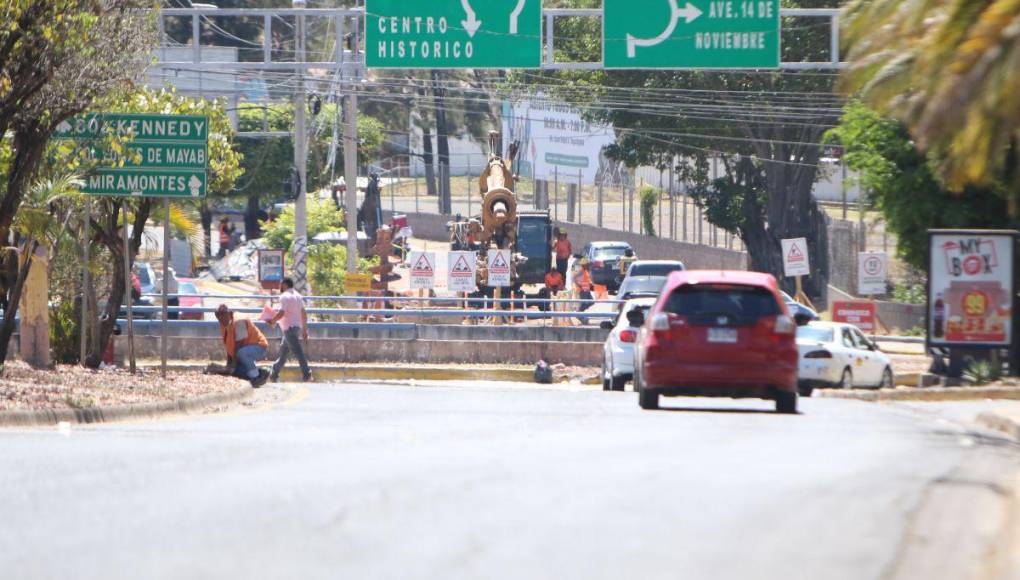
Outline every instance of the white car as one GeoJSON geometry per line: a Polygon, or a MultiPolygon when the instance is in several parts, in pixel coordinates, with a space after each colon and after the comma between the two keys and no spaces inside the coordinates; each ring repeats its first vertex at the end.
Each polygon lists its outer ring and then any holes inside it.
{"type": "Polygon", "coordinates": [[[623,391],[627,382],[633,379],[634,365],[634,344],[641,324],[632,324],[640,319],[643,322],[644,316],[656,301],[657,297],[642,297],[626,301],[622,306],[615,320],[611,322],[606,321],[603,326],[612,329],[604,344],[604,360],[602,370],[603,390],[623,391]]]}
{"type": "Polygon", "coordinates": [[[799,353],[799,376],[798,385],[801,396],[809,396],[815,388],[841,388],[848,389],[859,387],[891,388],[895,383],[890,359],[854,325],[824,322],[812,322],[797,329],[797,342],[799,353]]]}

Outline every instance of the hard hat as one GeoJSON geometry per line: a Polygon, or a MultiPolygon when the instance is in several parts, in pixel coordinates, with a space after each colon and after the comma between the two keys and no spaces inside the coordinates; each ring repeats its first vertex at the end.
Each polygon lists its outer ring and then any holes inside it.
{"type": "Polygon", "coordinates": [[[581,266],[585,266],[590,265],[590,260],[586,257],[582,257],[580,260],[580,264],[581,266]]]}

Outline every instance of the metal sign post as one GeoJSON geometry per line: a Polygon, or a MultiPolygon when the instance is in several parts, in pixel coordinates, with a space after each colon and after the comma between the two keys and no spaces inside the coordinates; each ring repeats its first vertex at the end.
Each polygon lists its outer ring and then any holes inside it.
{"type": "Polygon", "coordinates": [[[124,224],[123,233],[124,272],[126,297],[127,326],[129,369],[133,375],[136,371],[136,367],[134,343],[133,310],[133,297],[131,293],[133,288],[132,279],[130,242],[130,229],[129,225],[127,207],[123,206],[123,213],[124,224]]]}
{"type": "Polygon", "coordinates": [[[161,377],[166,380],[167,372],[167,353],[168,329],[167,325],[168,315],[168,303],[169,295],[168,291],[169,279],[171,274],[169,270],[170,236],[170,197],[164,197],[164,215],[162,265],[163,276],[162,291],[161,324],[161,377]]]}

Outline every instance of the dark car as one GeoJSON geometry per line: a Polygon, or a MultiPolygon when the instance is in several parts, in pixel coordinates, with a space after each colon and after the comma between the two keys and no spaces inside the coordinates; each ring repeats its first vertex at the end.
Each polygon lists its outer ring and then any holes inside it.
{"type": "Polygon", "coordinates": [[[791,315],[800,327],[808,323],[820,320],[819,314],[811,308],[798,302],[793,297],[782,291],[781,295],[791,315]]]}
{"type": "Polygon", "coordinates": [[[615,292],[619,285],[620,259],[625,254],[627,250],[631,250],[631,246],[625,242],[593,242],[586,245],[579,256],[589,259],[592,279],[593,284],[606,286],[610,292],[615,292]]]}
{"type": "Polygon", "coordinates": [[[645,409],[657,409],[660,396],[698,396],[765,399],[775,401],[776,412],[795,413],[797,408],[798,353],[795,336],[796,326],[780,295],[776,281],[771,275],[752,272],[724,271],[686,271],[671,274],[639,334],[635,351],[635,389],[639,391],[639,405],[645,409]]]}

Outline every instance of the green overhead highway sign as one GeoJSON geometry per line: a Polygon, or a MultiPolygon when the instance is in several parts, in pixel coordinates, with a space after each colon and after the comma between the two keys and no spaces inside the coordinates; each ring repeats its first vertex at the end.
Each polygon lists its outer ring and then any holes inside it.
{"type": "Polygon", "coordinates": [[[715,69],[778,68],[780,63],[780,0],[604,0],[604,68],[715,69]]]}
{"type": "Polygon", "coordinates": [[[124,168],[172,168],[205,169],[207,165],[207,148],[205,144],[177,143],[141,143],[131,142],[126,145],[127,154],[120,156],[110,151],[94,145],[89,147],[89,158],[98,162],[111,165],[121,160],[124,160],[124,168]]]}
{"type": "Polygon", "coordinates": [[[539,68],[542,60],[541,0],[510,0],[498,2],[486,0],[366,0],[366,63],[369,68],[539,68]]]}
{"type": "Polygon", "coordinates": [[[198,198],[205,197],[206,193],[207,178],[204,170],[167,170],[117,169],[101,168],[95,170],[85,178],[85,183],[80,192],[92,195],[107,196],[177,197],[198,198]]]}
{"type": "Polygon", "coordinates": [[[105,135],[134,136],[134,141],[171,141],[175,142],[186,141],[206,143],[208,136],[208,119],[204,116],[138,114],[118,114],[104,113],[78,116],[59,124],[55,132],[55,138],[91,139],[105,135]]]}

